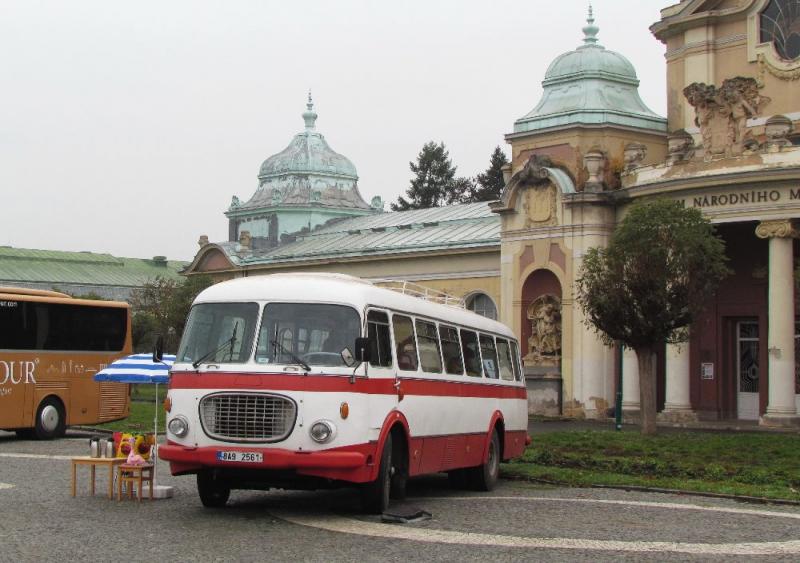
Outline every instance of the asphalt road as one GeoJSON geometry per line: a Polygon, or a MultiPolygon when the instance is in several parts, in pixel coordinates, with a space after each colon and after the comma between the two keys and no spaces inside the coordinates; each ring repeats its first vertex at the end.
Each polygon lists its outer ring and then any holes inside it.
{"type": "Polygon", "coordinates": [[[404,561],[644,561],[682,560],[750,561],[756,556],[765,560],[798,561],[800,555],[800,508],[743,504],[727,500],[603,490],[550,488],[505,482],[490,494],[449,491],[444,475],[411,481],[408,504],[431,513],[431,519],[407,524],[388,524],[358,513],[355,491],[287,492],[234,491],[226,509],[204,510],[197,497],[193,477],[170,477],[166,464],[160,466],[159,482],[175,486],[174,498],[149,502],[109,501],[103,494],[106,478],[98,472],[98,495],[89,496],[87,468],[79,468],[77,498],[70,497],[70,456],[88,454],[88,435],[70,431],[66,439],[49,442],[21,441],[12,434],[0,432],[0,562],[55,561],[404,561]]]}

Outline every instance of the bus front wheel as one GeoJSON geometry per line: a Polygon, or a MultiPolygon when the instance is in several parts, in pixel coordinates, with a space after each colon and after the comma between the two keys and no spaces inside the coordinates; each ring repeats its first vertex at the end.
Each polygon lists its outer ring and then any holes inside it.
{"type": "Polygon", "coordinates": [[[64,436],[66,429],[65,416],[63,407],[58,399],[51,397],[47,397],[39,406],[37,411],[34,430],[34,434],[37,439],[43,440],[52,439],[59,436],[64,436]]]}
{"type": "Polygon", "coordinates": [[[197,488],[200,499],[204,507],[209,508],[219,508],[225,506],[230,496],[230,487],[214,477],[212,473],[208,471],[201,471],[197,476],[197,488]]]}
{"type": "Polygon", "coordinates": [[[366,512],[372,514],[382,514],[388,507],[391,493],[393,468],[392,461],[392,436],[390,433],[385,441],[381,456],[379,469],[377,478],[373,481],[365,484],[362,490],[362,495],[363,507],[366,512]]]}

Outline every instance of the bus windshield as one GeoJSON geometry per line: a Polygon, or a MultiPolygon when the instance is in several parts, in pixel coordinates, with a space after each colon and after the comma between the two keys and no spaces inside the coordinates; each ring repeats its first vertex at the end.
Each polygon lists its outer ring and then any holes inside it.
{"type": "Polygon", "coordinates": [[[184,335],[176,360],[178,362],[243,363],[249,360],[259,307],[256,303],[202,303],[193,306],[188,318],[184,335]]]}
{"type": "Polygon", "coordinates": [[[297,303],[269,303],[265,308],[256,346],[255,361],[261,364],[294,364],[298,358],[310,366],[346,366],[340,354],[344,348],[353,349],[355,339],[361,334],[361,324],[359,315],[353,308],[341,305],[297,303]]]}

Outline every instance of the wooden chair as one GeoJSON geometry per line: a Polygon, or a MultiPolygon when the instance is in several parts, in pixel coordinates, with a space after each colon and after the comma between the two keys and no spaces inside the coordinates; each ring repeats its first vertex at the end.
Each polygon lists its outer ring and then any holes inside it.
{"type": "Polygon", "coordinates": [[[118,501],[122,500],[122,493],[123,483],[127,485],[128,498],[133,499],[133,494],[134,486],[138,484],[138,494],[137,496],[139,503],[143,496],[143,485],[145,482],[149,483],[149,499],[153,500],[153,477],[154,465],[151,463],[140,465],[136,465],[122,464],[118,466],[117,481],[117,491],[118,501]]]}

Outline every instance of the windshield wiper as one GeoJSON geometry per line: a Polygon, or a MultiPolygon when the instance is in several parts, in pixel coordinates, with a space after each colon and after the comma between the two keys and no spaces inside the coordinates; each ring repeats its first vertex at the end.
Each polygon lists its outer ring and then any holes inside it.
{"type": "Polygon", "coordinates": [[[293,362],[298,365],[302,366],[306,372],[310,372],[311,367],[305,362],[290,351],[285,348],[277,339],[273,339],[271,342],[272,345],[280,350],[284,354],[290,357],[293,362]]]}
{"type": "Polygon", "coordinates": [[[210,357],[215,356],[216,354],[227,346],[230,346],[230,351],[229,362],[232,358],[233,350],[236,340],[236,336],[238,328],[238,320],[233,329],[232,336],[221,345],[217,348],[205,354],[191,364],[196,370],[201,363],[202,363],[210,357]]]}

